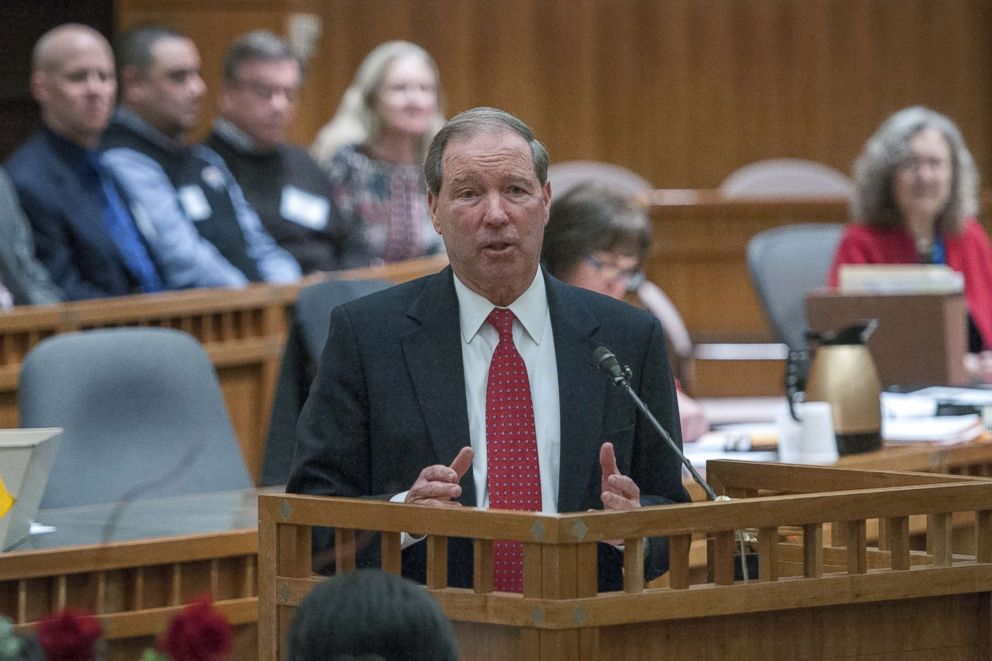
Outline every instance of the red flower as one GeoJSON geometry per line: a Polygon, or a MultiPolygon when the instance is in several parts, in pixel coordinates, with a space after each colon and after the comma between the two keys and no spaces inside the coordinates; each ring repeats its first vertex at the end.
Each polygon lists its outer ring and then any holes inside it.
{"type": "Polygon", "coordinates": [[[91,614],[81,611],[67,609],[46,616],[38,625],[37,638],[46,654],[46,659],[53,661],[92,661],[95,657],[95,647],[102,634],[101,622],[91,614]]]}
{"type": "Polygon", "coordinates": [[[163,651],[175,661],[217,661],[224,658],[231,650],[233,636],[231,626],[223,615],[212,607],[212,598],[207,595],[186,606],[170,623],[162,644],[163,651]]]}

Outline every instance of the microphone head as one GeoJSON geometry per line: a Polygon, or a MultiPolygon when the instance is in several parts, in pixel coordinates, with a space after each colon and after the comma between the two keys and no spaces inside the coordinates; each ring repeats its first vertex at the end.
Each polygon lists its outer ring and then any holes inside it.
{"type": "Polygon", "coordinates": [[[598,346],[592,353],[593,364],[600,370],[614,380],[623,379],[623,373],[618,360],[614,354],[604,346],[598,346]]]}

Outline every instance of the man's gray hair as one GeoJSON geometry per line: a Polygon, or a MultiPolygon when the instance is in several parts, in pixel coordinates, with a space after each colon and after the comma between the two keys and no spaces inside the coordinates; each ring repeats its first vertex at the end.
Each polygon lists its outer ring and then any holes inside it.
{"type": "Polygon", "coordinates": [[[530,146],[536,176],[542,186],[546,185],[549,162],[549,155],[543,144],[536,139],[531,129],[522,121],[508,112],[490,107],[476,107],[458,114],[451,118],[440,130],[432,141],[428,149],[424,169],[428,190],[435,196],[439,194],[443,178],[442,160],[447,144],[453,140],[468,138],[481,133],[509,131],[515,133],[524,139],[530,146]]]}
{"type": "Polygon", "coordinates": [[[278,62],[289,60],[297,61],[302,79],[305,74],[305,65],[303,59],[298,55],[287,41],[266,30],[257,30],[242,35],[233,42],[226,55],[223,62],[223,74],[226,82],[233,85],[239,83],[240,69],[244,64],[255,61],[278,62]]]}
{"type": "Polygon", "coordinates": [[[978,173],[973,159],[957,126],[947,116],[921,106],[914,106],[900,111],[888,118],[867,142],[862,153],[855,162],[854,171],[858,194],[852,205],[852,214],[857,221],[874,226],[901,227],[904,221],[897,206],[892,186],[895,171],[909,154],[911,139],[926,128],[936,128],[945,138],[950,146],[952,174],[951,187],[947,204],[938,216],[935,227],[938,231],[959,232],[965,219],[977,214],[978,173]]]}

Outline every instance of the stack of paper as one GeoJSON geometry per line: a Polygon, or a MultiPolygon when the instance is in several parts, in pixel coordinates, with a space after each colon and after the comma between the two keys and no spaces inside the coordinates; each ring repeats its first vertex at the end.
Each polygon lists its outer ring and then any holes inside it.
{"type": "Polygon", "coordinates": [[[963,275],[944,265],[845,265],[839,268],[839,286],[842,293],[875,293],[879,294],[916,293],[959,293],[963,291],[963,275]]]}
{"type": "Polygon", "coordinates": [[[933,442],[948,444],[965,442],[974,440],[985,434],[985,429],[978,414],[956,416],[918,417],[883,418],[882,425],[882,437],[885,442],[894,443],[933,442]]]}
{"type": "Polygon", "coordinates": [[[774,461],[777,457],[774,447],[777,434],[775,426],[768,424],[749,424],[745,425],[727,425],[716,431],[708,432],[695,442],[685,443],[683,447],[684,454],[698,470],[702,470],[706,461],[718,459],[730,459],[744,461],[774,461]]]}

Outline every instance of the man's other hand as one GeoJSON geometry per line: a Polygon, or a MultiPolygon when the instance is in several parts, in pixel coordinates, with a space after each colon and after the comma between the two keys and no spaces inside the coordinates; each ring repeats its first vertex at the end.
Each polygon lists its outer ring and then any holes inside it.
{"type": "Polygon", "coordinates": [[[459,482],[471,465],[474,456],[472,448],[467,446],[462,448],[450,466],[440,464],[429,466],[422,470],[418,478],[408,491],[405,502],[414,504],[441,507],[460,507],[461,503],[456,500],[462,492],[459,482]]]}
{"type": "Polygon", "coordinates": [[[621,474],[618,468],[613,445],[608,442],[601,445],[600,458],[602,479],[601,484],[601,499],[606,510],[627,510],[641,507],[639,486],[630,478],[621,474]]]}

